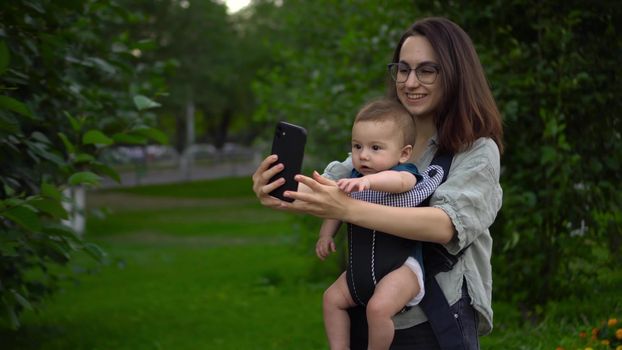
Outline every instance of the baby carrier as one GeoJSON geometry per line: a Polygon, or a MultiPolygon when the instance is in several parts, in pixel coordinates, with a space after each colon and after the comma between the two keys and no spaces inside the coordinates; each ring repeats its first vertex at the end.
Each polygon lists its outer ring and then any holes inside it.
{"type": "MultiPolygon", "coordinates": [[[[415,253],[417,260],[421,260],[421,242],[410,240],[348,223],[348,265],[346,273],[348,286],[353,300],[360,306],[366,306],[374,291],[376,285],[385,275],[403,265],[407,258],[415,253]]],[[[443,169],[437,165],[432,165],[422,174],[423,178],[412,190],[401,193],[389,193],[370,190],[352,193],[351,197],[369,202],[398,207],[412,207],[423,203],[436,189],[440,184],[443,177],[443,169]]],[[[420,261],[422,268],[424,263],[420,261]]]]}
{"type": "MultiPolygon", "coordinates": [[[[422,267],[425,271],[425,296],[419,305],[426,315],[441,348],[445,350],[459,350],[464,348],[462,333],[434,276],[440,272],[451,270],[464,250],[457,255],[451,255],[439,244],[417,242],[384,233],[349,225],[349,249],[347,277],[348,285],[353,299],[360,305],[349,310],[351,322],[351,349],[367,349],[367,325],[365,313],[365,306],[372,295],[376,284],[385,275],[403,264],[413,251],[415,244],[423,244],[423,262],[422,267]]],[[[453,158],[452,154],[437,154],[427,169],[422,173],[423,179],[410,191],[398,194],[390,194],[372,191],[354,192],[351,197],[379,204],[403,207],[428,206],[431,195],[446,178],[453,158]]],[[[391,349],[411,349],[408,344],[407,330],[396,332],[391,349]]]]}

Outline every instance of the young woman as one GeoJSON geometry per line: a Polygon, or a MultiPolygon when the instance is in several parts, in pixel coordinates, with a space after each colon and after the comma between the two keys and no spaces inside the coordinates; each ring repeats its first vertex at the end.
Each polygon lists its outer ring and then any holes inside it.
{"type": "MultiPolygon", "coordinates": [[[[284,183],[282,179],[269,183],[269,179],[284,169],[281,163],[269,169],[271,164],[278,161],[274,155],[267,157],[259,166],[253,177],[253,188],[261,203],[268,207],[305,213],[319,217],[337,219],[404,238],[442,244],[449,253],[456,254],[465,248],[457,264],[449,271],[438,274],[436,278],[460,326],[464,343],[468,349],[479,349],[478,335],[490,333],[492,326],[491,290],[492,284],[490,257],[492,250],[492,240],[489,230],[501,206],[502,192],[499,182],[502,141],[502,122],[479,59],[470,38],[459,26],[445,18],[426,18],[414,23],[403,35],[399,41],[389,68],[393,82],[388,87],[389,97],[399,100],[412,115],[416,126],[416,139],[411,160],[420,169],[426,169],[437,152],[451,152],[454,156],[447,179],[432,196],[429,207],[416,207],[408,208],[384,206],[350,198],[337,188],[333,180],[345,177],[351,166],[351,159],[347,159],[339,166],[330,166],[323,177],[314,171],[313,177],[298,175],[297,180],[312,190],[303,192],[286,192],[286,196],[296,199],[292,203],[281,201],[267,194],[284,183]]],[[[439,345],[423,311],[417,306],[394,317],[397,339],[401,330],[408,331],[412,340],[411,349],[438,349],[439,345]]]]}

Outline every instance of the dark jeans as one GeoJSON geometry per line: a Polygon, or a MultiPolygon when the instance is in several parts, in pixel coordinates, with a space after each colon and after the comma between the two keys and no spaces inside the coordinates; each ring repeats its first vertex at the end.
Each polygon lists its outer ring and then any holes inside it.
{"type": "MultiPolygon", "coordinates": [[[[428,322],[406,329],[396,330],[394,341],[390,350],[440,350],[438,342],[428,322]]],[[[453,314],[458,316],[456,317],[461,328],[467,350],[479,350],[479,342],[477,334],[478,322],[478,316],[476,311],[471,305],[471,300],[466,289],[466,283],[464,283],[461,299],[450,307],[453,314]]],[[[351,314],[352,324],[351,349],[367,349],[367,326],[364,320],[364,309],[360,309],[363,313],[358,315],[356,310],[351,314]],[[356,319],[363,315],[363,323],[356,319]]]]}

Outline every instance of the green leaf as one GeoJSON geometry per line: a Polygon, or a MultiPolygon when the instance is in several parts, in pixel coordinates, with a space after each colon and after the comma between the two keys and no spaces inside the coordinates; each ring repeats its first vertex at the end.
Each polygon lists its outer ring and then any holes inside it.
{"type": "Polygon", "coordinates": [[[20,205],[9,209],[0,213],[0,215],[10,220],[28,230],[35,232],[39,231],[41,228],[41,223],[39,218],[36,212],[28,206],[20,205]]]}
{"type": "Polygon", "coordinates": [[[114,140],[110,138],[100,131],[96,130],[88,130],[83,136],[82,141],[84,144],[105,145],[109,145],[114,143],[114,140]]]}
{"type": "Polygon", "coordinates": [[[548,146],[543,146],[541,149],[541,153],[540,164],[544,165],[553,163],[557,156],[557,152],[554,147],[548,146]]]}
{"type": "Polygon", "coordinates": [[[5,301],[5,306],[8,314],[10,323],[13,330],[17,330],[20,326],[19,318],[17,315],[15,308],[13,304],[8,305],[5,301]]]}
{"type": "Polygon", "coordinates": [[[5,131],[11,134],[19,134],[21,130],[20,129],[20,125],[17,119],[11,116],[11,115],[6,114],[4,115],[0,115],[0,131],[5,131]]]}
{"type": "Polygon", "coordinates": [[[138,49],[142,51],[149,51],[158,48],[158,45],[155,40],[151,39],[144,39],[135,43],[134,48],[138,49]]]}
{"type": "Polygon", "coordinates": [[[133,131],[135,133],[143,136],[148,138],[161,144],[168,144],[168,139],[167,135],[163,132],[157,129],[153,128],[143,128],[133,131]]]}
{"type": "Polygon", "coordinates": [[[5,42],[4,41],[0,41],[0,75],[2,75],[8,69],[10,62],[10,54],[7,46],[5,42]]]}
{"type": "Polygon", "coordinates": [[[113,140],[118,144],[146,144],[148,140],[144,137],[139,135],[134,135],[122,133],[117,133],[112,136],[113,140]]]}
{"type": "Polygon", "coordinates": [[[47,160],[61,167],[64,163],[64,160],[58,155],[54,153],[49,150],[49,145],[44,143],[38,142],[26,141],[25,143],[30,151],[35,155],[39,157],[47,160]]]}
{"type": "Polygon", "coordinates": [[[95,161],[95,157],[93,155],[86,153],[80,153],[76,155],[75,160],[76,163],[89,163],[95,161]]]}
{"type": "Polygon", "coordinates": [[[18,258],[20,255],[21,249],[20,249],[23,245],[23,243],[18,241],[15,239],[11,239],[7,237],[2,237],[0,240],[0,253],[4,258],[8,257],[9,258],[18,258]]]}
{"type": "Polygon", "coordinates": [[[40,241],[45,250],[44,254],[51,259],[56,262],[60,264],[64,264],[68,262],[71,258],[70,252],[71,248],[66,242],[59,242],[48,239],[40,241]]]}
{"type": "Polygon", "coordinates": [[[71,154],[75,153],[75,146],[69,140],[67,136],[63,133],[62,132],[58,132],[58,135],[59,137],[62,141],[68,153],[71,154]]]}
{"type": "Polygon", "coordinates": [[[68,215],[66,210],[63,207],[60,201],[48,198],[40,198],[33,200],[29,201],[28,203],[40,211],[48,214],[55,218],[68,219],[68,215]]]}
{"type": "Polygon", "coordinates": [[[97,173],[105,175],[109,177],[118,183],[121,183],[121,180],[119,174],[112,168],[104,164],[98,162],[90,165],[92,170],[96,171],[97,173]]]}
{"type": "Polygon", "coordinates": [[[57,223],[46,223],[41,230],[50,236],[55,236],[62,237],[65,239],[78,244],[81,240],[76,234],[74,230],[68,226],[57,223]]]}
{"type": "Polygon", "coordinates": [[[47,183],[43,183],[41,186],[41,194],[46,197],[56,200],[60,201],[62,197],[61,193],[58,189],[58,188],[52,185],[47,183]]]}
{"type": "Polygon", "coordinates": [[[4,108],[10,110],[19,114],[30,118],[35,119],[32,113],[25,104],[19,101],[8,96],[0,96],[0,108],[4,108]]]}
{"type": "Polygon", "coordinates": [[[133,99],[135,105],[139,111],[140,111],[152,108],[160,107],[161,105],[158,103],[154,101],[143,95],[135,95],[133,99]]]}
{"type": "Polygon", "coordinates": [[[103,250],[97,245],[93,243],[85,243],[84,246],[85,251],[92,257],[99,262],[103,262],[104,260],[107,256],[106,252],[103,250]]]}
{"type": "Polygon", "coordinates": [[[3,183],[3,188],[7,196],[13,196],[15,194],[15,190],[9,185],[5,183],[3,183]]]}
{"type": "Polygon", "coordinates": [[[89,62],[96,68],[107,74],[112,75],[116,73],[116,68],[108,62],[106,60],[96,57],[88,57],[85,61],[89,62]]]}
{"type": "Polygon", "coordinates": [[[81,125],[79,121],[68,112],[66,110],[64,113],[67,118],[68,119],[73,130],[77,132],[80,131],[81,127],[81,125]]]}
{"type": "Polygon", "coordinates": [[[82,184],[87,185],[100,185],[101,177],[91,172],[79,172],[70,176],[68,182],[70,185],[74,186],[82,184]]]}
{"type": "Polygon", "coordinates": [[[44,134],[38,131],[34,131],[31,135],[31,138],[46,144],[51,144],[51,143],[48,137],[44,134]]]}
{"type": "Polygon", "coordinates": [[[33,310],[33,308],[29,301],[24,297],[14,290],[11,290],[11,294],[12,294],[15,301],[23,307],[28,310],[33,310]]]}

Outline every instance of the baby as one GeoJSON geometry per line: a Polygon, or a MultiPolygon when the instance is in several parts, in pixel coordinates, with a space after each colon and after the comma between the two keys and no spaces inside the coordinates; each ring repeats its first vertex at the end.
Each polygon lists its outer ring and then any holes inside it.
{"type": "MultiPolygon", "coordinates": [[[[357,115],[352,128],[352,160],[354,167],[350,178],[337,180],[337,186],[346,193],[368,190],[392,193],[399,193],[410,191],[421,177],[416,166],[408,162],[413,150],[415,134],[415,125],[408,111],[397,101],[381,99],[369,103],[362,108],[357,115]]],[[[423,298],[424,292],[421,247],[420,243],[415,243],[413,251],[403,264],[384,276],[373,276],[375,288],[368,302],[362,300],[356,292],[356,280],[350,275],[352,260],[352,243],[350,243],[350,254],[348,271],[343,272],[324,294],[323,307],[325,327],[331,349],[349,349],[349,332],[350,322],[347,309],[359,305],[365,305],[369,329],[369,349],[389,349],[394,336],[394,325],[391,317],[402,310],[406,306],[416,305],[423,298]]],[[[316,247],[316,255],[323,260],[336,249],[333,238],[342,222],[328,219],[323,222],[316,247]]],[[[350,242],[355,235],[370,234],[366,232],[353,232],[350,224],[350,242]]],[[[375,269],[372,264],[372,276],[375,269]]],[[[366,251],[368,255],[375,252],[366,251]]],[[[377,231],[373,231],[374,239],[377,231]]]]}

